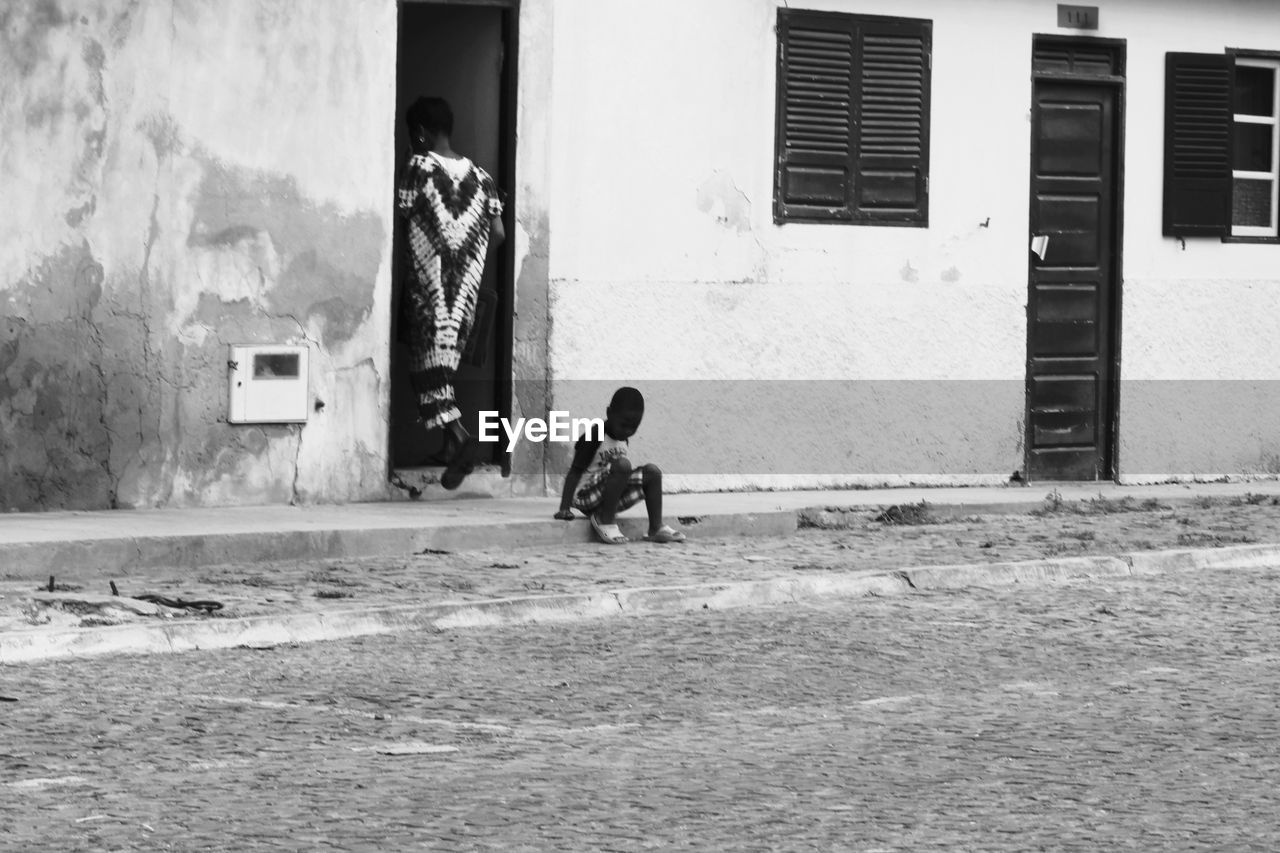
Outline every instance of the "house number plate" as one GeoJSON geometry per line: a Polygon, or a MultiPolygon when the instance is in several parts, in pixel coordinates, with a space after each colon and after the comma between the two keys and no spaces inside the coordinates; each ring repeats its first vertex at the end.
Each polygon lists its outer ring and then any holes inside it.
{"type": "Polygon", "coordinates": [[[1059,4],[1057,8],[1058,16],[1058,27],[1063,28],[1086,29],[1098,29],[1099,11],[1098,7],[1059,4]]]}

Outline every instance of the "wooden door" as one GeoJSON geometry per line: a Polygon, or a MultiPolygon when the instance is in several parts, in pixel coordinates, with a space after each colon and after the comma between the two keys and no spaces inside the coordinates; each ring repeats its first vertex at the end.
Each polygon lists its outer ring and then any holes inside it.
{"type": "Polygon", "coordinates": [[[1113,477],[1115,346],[1114,318],[1117,292],[1118,89],[1108,84],[1037,80],[1033,93],[1027,383],[1027,475],[1030,480],[1093,480],[1113,477]],[[1036,238],[1045,239],[1042,258],[1036,251],[1036,238]]]}

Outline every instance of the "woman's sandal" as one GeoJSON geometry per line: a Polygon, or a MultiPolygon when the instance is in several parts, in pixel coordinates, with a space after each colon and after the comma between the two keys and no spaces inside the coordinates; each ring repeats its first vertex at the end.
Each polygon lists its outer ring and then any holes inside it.
{"type": "Polygon", "coordinates": [[[598,538],[605,544],[618,545],[624,544],[629,541],[621,532],[617,524],[602,524],[593,513],[590,517],[590,522],[593,529],[598,538]]]}
{"type": "Polygon", "coordinates": [[[686,541],[686,535],[682,532],[675,530],[668,525],[664,524],[659,530],[652,534],[649,534],[644,537],[646,541],[662,544],[674,543],[678,543],[686,541]]]}
{"type": "Polygon", "coordinates": [[[447,467],[440,480],[442,487],[451,491],[457,489],[466,477],[471,474],[475,467],[475,458],[478,452],[478,440],[473,436],[469,436],[459,449],[447,467]]]}

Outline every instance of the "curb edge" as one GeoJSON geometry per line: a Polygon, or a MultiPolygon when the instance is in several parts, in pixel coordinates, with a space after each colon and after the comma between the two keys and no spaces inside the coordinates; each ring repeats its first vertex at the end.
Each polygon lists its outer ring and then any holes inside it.
{"type": "Polygon", "coordinates": [[[416,605],[395,605],[361,609],[150,625],[140,624],[50,631],[34,629],[0,635],[0,665],[110,654],[147,654],[246,647],[263,648],[296,643],[343,639],[417,629],[442,631],[461,628],[500,627],[532,622],[564,622],[603,617],[664,615],[702,609],[717,610],[828,599],[900,595],[932,590],[1018,584],[1039,585],[1056,581],[1218,569],[1257,568],[1280,564],[1280,544],[1264,544],[996,563],[914,567],[887,571],[814,574],[749,581],[703,583],[683,586],[626,588],[595,593],[578,593],[416,605]]]}

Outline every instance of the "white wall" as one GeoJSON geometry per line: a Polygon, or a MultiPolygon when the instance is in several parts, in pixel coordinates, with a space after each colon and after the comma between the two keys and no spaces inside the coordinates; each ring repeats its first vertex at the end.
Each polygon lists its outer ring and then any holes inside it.
{"type": "MultiPolygon", "coordinates": [[[[777,0],[657,0],[642,7],[613,0],[557,5],[552,142],[551,368],[562,407],[603,407],[607,386],[632,382],[680,401],[654,411],[645,427],[655,454],[679,458],[681,470],[694,475],[704,448],[686,456],[690,412],[709,425],[705,440],[798,442],[816,462],[804,469],[769,470],[768,458],[721,475],[686,478],[701,485],[784,484],[918,480],[953,482],[1003,479],[1022,464],[1026,321],[1031,35],[1060,33],[1054,3],[1025,0],[815,0],[790,6],[933,20],[930,211],[928,229],[772,223],[777,0]],[[850,409],[788,398],[787,415],[804,412],[813,429],[772,433],[779,386],[757,381],[719,388],[725,398],[757,397],[744,416],[697,403],[710,389],[671,380],[896,380],[872,394],[864,384],[842,388],[872,405],[850,409]],[[914,402],[885,407],[883,393],[914,402]]],[[[1122,374],[1126,380],[1274,378],[1280,363],[1265,327],[1280,305],[1280,247],[1166,239],[1160,236],[1165,50],[1221,51],[1228,46],[1280,49],[1280,4],[1259,0],[1218,3],[1127,0],[1103,5],[1098,36],[1128,40],[1122,374]]],[[[1168,419],[1149,404],[1121,414],[1122,457],[1161,470],[1191,470],[1200,436],[1166,463],[1142,450],[1168,419]]],[[[1246,468],[1246,459],[1203,461],[1246,468]]]]}

